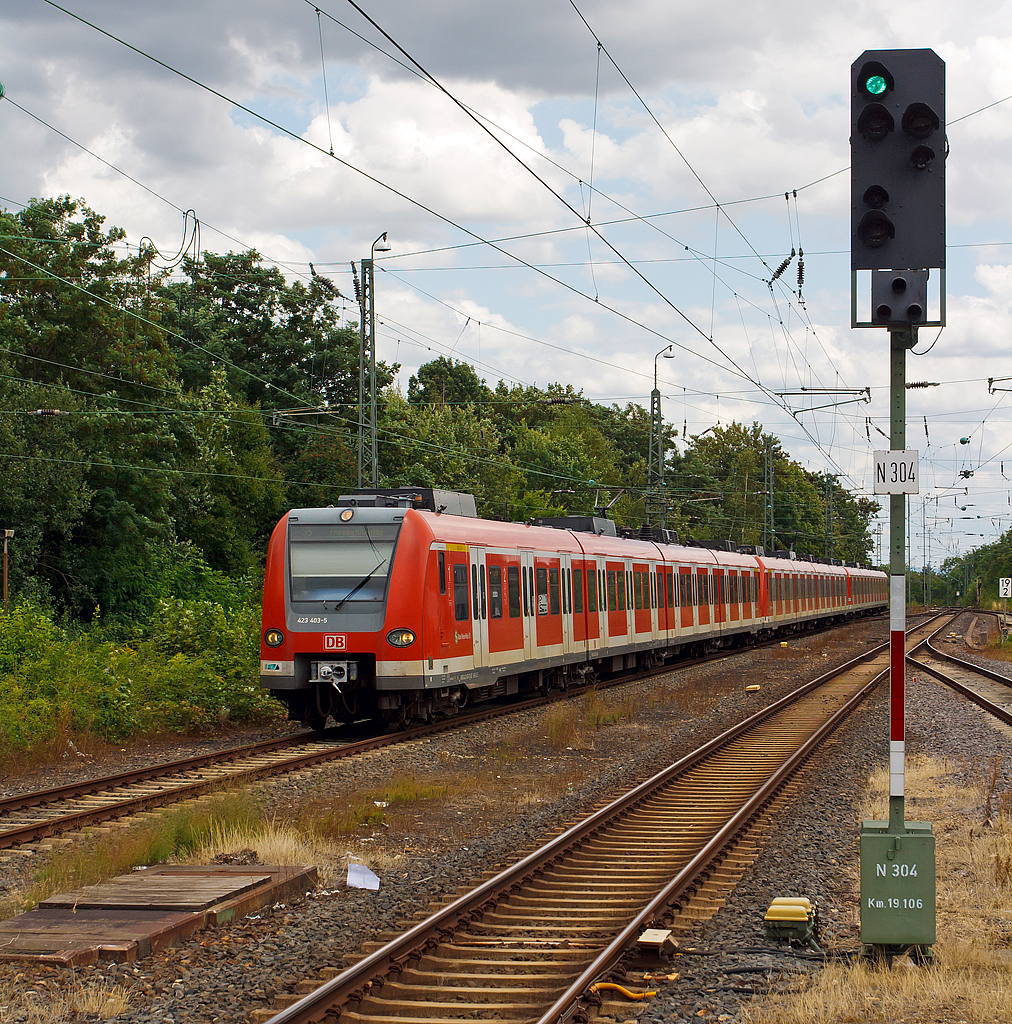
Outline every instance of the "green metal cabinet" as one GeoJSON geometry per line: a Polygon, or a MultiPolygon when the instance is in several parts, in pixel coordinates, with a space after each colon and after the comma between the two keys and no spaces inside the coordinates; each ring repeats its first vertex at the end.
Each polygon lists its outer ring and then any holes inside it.
{"type": "Polygon", "coordinates": [[[933,945],[936,935],[935,894],[935,841],[930,822],[905,822],[904,832],[890,832],[888,821],[863,821],[860,842],[861,880],[861,940],[865,945],[888,946],[933,945]]]}

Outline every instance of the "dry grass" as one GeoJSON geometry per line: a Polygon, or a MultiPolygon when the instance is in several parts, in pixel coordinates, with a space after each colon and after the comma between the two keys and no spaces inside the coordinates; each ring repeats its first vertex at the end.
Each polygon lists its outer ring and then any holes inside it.
{"type": "MultiPolygon", "coordinates": [[[[934,966],[917,968],[904,959],[888,971],[860,963],[827,966],[804,993],[770,996],[747,1007],[742,1019],[753,1024],[836,1024],[840,1022],[903,1021],[924,1024],[975,1023],[1012,1021],[1012,869],[1012,823],[1009,794],[1000,791],[999,765],[992,762],[973,765],[974,784],[959,784],[953,763],[913,757],[906,762],[906,819],[931,821],[936,839],[937,903],[937,939],[934,966]]],[[[888,775],[884,769],[872,775],[861,818],[888,818],[888,775]]]]}
{"type": "Polygon", "coordinates": [[[31,886],[26,890],[5,895],[0,901],[0,920],[30,908],[54,893],[94,884],[128,872],[137,866],[162,863],[172,858],[185,858],[204,843],[215,828],[233,828],[257,820],[259,813],[256,804],[244,793],[228,793],[153,813],[143,824],[115,826],[112,831],[56,851],[40,863],[31,886]]]}
{"type": "Polygon", "coordinates": [[[31,985],[16,981],[12,983],[0,983],[0,1020],[16,1019],[27,1024],[54,1024],[86,1015],[106,1020],[124,1013],[128,1008],[128,990],[120,986],[102,982],[85,985],[75,981],[67,992],[54,985],[35,984],[31,985]]]}

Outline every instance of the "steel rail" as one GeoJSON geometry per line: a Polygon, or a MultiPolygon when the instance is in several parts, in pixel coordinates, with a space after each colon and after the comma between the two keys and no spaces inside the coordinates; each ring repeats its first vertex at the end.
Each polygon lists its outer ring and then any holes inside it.
{"type": "Polygon", "coordinates": [[[148,781],[173,773],[198,769],[205,766],[258,753],[268,753],[274,750],[297,745],[312,737],[304,733],[230,748],[156,765],[152,765],[106,776],[101,776],[44,790],[22,793],[0,798],[0,814],[78,797],[93,795],[102,789],[148,781]]]}
{"type": "MultiPolygon", "coordinates": [[[[970,687],[938,669],[909,657],[907,661],[919,670],[925,672],[966,697],[993,716],[1007,724],[1012,725],[1012,714],[970,687]]],[[[1007,685],[1012,684],[1008,678],[1000,680],[1007,685]]],[[[987,674],[985,669],[980,674],[987,674]]]]}
{"type": "MultiPolygon", "coordinates": [[[[268,1024],[310,1024],[321,1020],[337,1006],[364,998],[371,985],[387,972],[400,969],[422,947],[448,938],[455,929],[474,920],[476,912],[501,901],[510,891],[531,878],[567,850],[601,830],[608,821],[638,805],[669,782],[713,753],[841,674],[889,651],[888,640],[814,679],[711,740],[573,826],[528,855],[434,913],[271,1018],[268,1024]]],[[[677,882],[687,888],[695,882],[683,871],[647,906],[651,917],[657,910],[661,894],[669,896],[677,882]]],[[[742,823],[724,826],[718,835],[733,835],[742,829],[742,823]]],[[[873,678],[876,685],[889,671],[885,669],[873,678]]],[[[637,926],[631,925],[621,933],[628,945],[627,932],[637,926]]],[[[810,752],[811,737],[800,749],[810,752]]],[[[586,987],[589,968],[580,977],[586,987]]],[[[910,628],[908,633],[923,628],[924,622],[910,628]]],[[[769,786],[780,774],[779,770],[763,787],[769,786]]],[[[785,780],[779,777],[775,790],[779,790],[785,780]]],[[[617,948],[617,938],[606,949],[617,948]]],[[[866,695],[871,683],[860,691],[866,695]]],[[[698,854],[692,863],[701,862],[698,854]]]]}

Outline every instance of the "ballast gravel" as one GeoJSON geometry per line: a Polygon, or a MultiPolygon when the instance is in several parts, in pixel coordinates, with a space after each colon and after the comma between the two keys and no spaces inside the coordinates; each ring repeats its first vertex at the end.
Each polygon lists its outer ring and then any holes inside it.
{"type": "MultiPolygon", "coordinates": [[[[366,825],[343,841],[348,854],[369,863],[382,879],[378,892],[347,888],[340,873],[324,879],[321,889],[135,962],[63,970],[29,963],[0,963],[0,1020],[21,1023],[43,1019],[17,1007],[29,991],[41,1005],[55,992],[124,989],[127,1007],[112,1019],[137,1024],[234,1024],[262,1018],[305,981],[346,966],[367,941],[380,939],[412,915],[530,848],[799,684],[887,639],[887,622],[879,619],[741,654],[729,662],[701,664],[600,694],[601,703],[620,712],[617,720],[561,746],[557,737],[565,714],[552,708],[529,711],[257,786],[265,814],[295,820],[301,807],[342,806],[354,792],[372,792],[398,778],[449,784],[447,795],[391,817],[384,825],[366,825]]],[[[659,982],[657,997],[630,1006],[624,1017],[659,1023],[741,1020],[742,1003],[755,993],[788,988],[824,962],[814,954],[770,946],[763,933],[762,916],[774,895],[807,895],[820,903],[824,948],[849,953],[859,948],[857,895],[858,803],[868,774],[886,763],[888,695],[882,687],[808,766],[796,800],[778,814],[765,847],[718,915],[701,926],[669,968],[678,979],[659,982]]],[[[908,686],[907,750],[946,756],[968,780],[1008,753],[1008,737],[985,725],[982,711],[928,679],[908,686]]],[[[42,854],[32,857],[0,854],[0,896],[23,889],[42,854]]],[[[58,769],[52,782],[35,772],[27,789],[57,784],[58,769]]],[[[99,1013],[78,1010],[62,1020],[99,1020],[99,1013]]],[[[584,718],[594,709],[585,697],[571,699],[584,718]]],[[[122,766],[96,763],[89,770],[101,775],[122,766]]]]}

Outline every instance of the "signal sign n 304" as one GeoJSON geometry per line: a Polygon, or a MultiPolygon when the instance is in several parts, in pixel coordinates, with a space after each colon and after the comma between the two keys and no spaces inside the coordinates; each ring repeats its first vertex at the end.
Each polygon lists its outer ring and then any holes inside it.
{"type": "Polygon", "coordinates": [[[917,450],[899,451],[875,451],[875,464],[874,494],[897,494],[918,493],[918,483],[919,473],[918,454],[917,450]]]}

